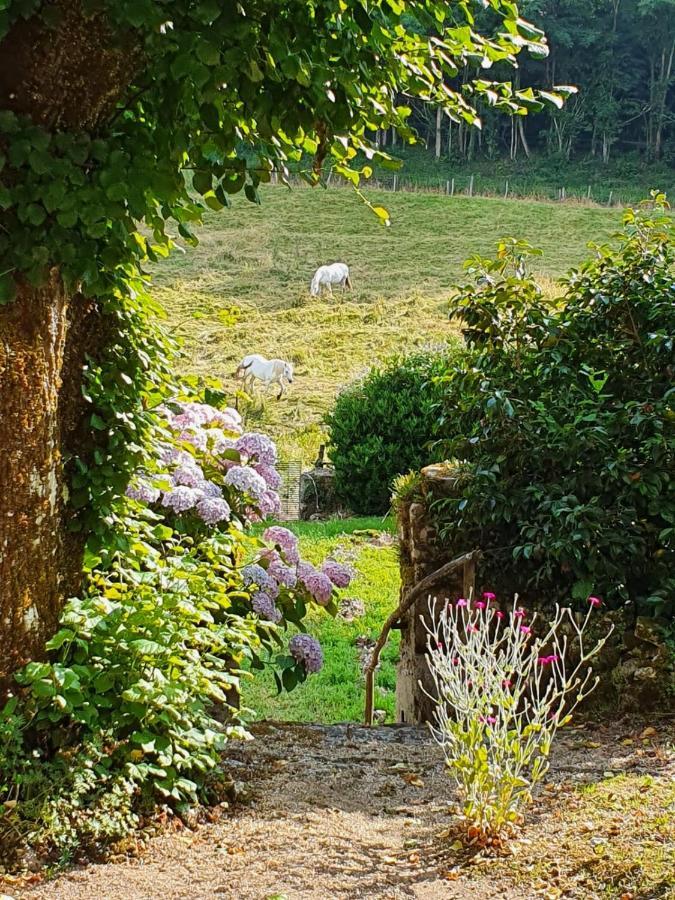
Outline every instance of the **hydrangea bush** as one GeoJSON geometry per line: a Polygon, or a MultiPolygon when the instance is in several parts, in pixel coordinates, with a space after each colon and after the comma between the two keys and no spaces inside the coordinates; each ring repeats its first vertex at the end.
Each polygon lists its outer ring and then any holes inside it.
{"type": "MultiPolygon", "coordinates": [[[[220,409],[206,403],[176,401],[159,408],[161,435],[155,457],[136,473],[127,490],[127,497],[133,502],[150,507],[168,523],[193,536],[209,529],[246,528],[280,512],[279,490],[281,478],[276,468],[277,452],[274,442],[265,434],[243,431],[241,416],[233,408],[220,409]]],[[[251,542],[251,556],[244,566],[234,568],[246,597],[243,604],[234,598],[234,607],[240,614],[255,613],[260,624],[261,641],[268,650],[279,640],[278,631],[269,626],[285,627],[290,623],[301,629],[308,609],[315,603],[335,615],[334,589],[349,586],[351,572],[338,562],[327,559],[319,569],[300,559],[297,537],[283,526],[273,525],[264,530],[261,539],[251,542]]],[[[288,653],[276,656],[278,688],[291,689],[308,674],[318,672],[322,663],[321,649],[309,654],[296,653],[289,644],[288,653]]],[[[303,637],[294,646],[315,646],[303,637]]]]}
{"type": "Polygon", "coordinates": [[[0,780],[0,820],[8,794],[15,810],[12,831],[49,858],[64,858],[90,844],[121,837],[136,822],[136,812],[148,799],[183,805],[206,795],[209,773],[217,768],[227,739],[248,736],[239,702],[241,678],[271,664],[279,690],[290,690],[322,668],[323,654],[318,641],[305,632],[304,620],[312,606],[336,613],[335,591],[349,583],[350,570],[330,559],[319,568],[301,560],[297,538],[287,527],[259,524],[279,510],[277,459],[275,444],[264,434],[244,432],[237,411],[185,400],[160,407],[146,457],[111,515],[107,538],[88,547],[88,586],[81,597],[72,599],[63,610],[60,629],[47,645],[48,659],[28,665],[15,676],[22,690],[0,714],[0,755],[8,742],[15,748],[10,772],[0,780]],[[37,791],[44,795],[44,805],[22,803],[37,791]],[[287,644],[283,634],[292,624],[294,635],[287,644]],[[64,793],[51,794],[51,784],[61,785],[64,793]],[[76,805],[64,801],[64,796],[78,796],[76,805]]]}
{"type": "Polygon", "coordinates": [[[495,594],[486,592],[480,600],[470,601],[464,598],[440,606],[435,599],[429,601],[431,625],[427,624],[427,660],[434,687],[435,718],[431,733],[443,750],[449,770],[459,788],[464,823],[471,838],[497,844],[500,835],[521,821],[523,808],[531,800],[533,787],[542,780],[548,770],[551,745],[558,729],[570,721],[574,708],[597,686],[589,662],[605,643],[606,637],[587,647],[584,635],[599,598],[589,597],[587,613],[579,620],[569,607],[556,607],[553,619],[541,629],[536,626],[537,614],[530,618],[516,600],[508,612],[497,608],[495,594]]]}

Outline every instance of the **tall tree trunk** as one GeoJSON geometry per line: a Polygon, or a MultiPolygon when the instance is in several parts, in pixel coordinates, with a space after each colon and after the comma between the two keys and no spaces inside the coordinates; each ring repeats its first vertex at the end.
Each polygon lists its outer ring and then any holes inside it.
{"type": "MultiPolygon", "coordinates": [[[[0,309],[0,693],[17,665],[44,652],[44,640],[54,632],[63,602],[79,588],[85,535],[73,529],[77,515],[69,504],[69,456],[86,455],[93,441],[82,391],[85,354],[98,355],[106,338],[106,329],[95,302],[66,292],[59,271],[53,267],[45,284],[38,289],[19,281],[16,299],[0,309]]],[[[131,83],[141,58],[136,35],[130,31],[125,42],[115,40],[100,9],[88,14],[80,0],[54,0],[52,26],[45,24],[40,11],[30,18],[17,20],[0,44],[0,107],[25,115],[49,131],[91,131],[108,121],[131,83]]]]}
{"type": "Polygon", "coordinates": [[[1,624],[0,683],[21,664],[42,654],[44,642],[54,632],[64,598],[78,592],[84,536],[72,528],[76,515],[69,506],[67,457],[85,453],[83,442],[87,410],[82,393],[82,376],[85,357],[103,333],[96,305],[77,294],[72,300],[66,292],[57,269],[53,269],[46,284],[38,289],[22,283],[15,301],[0,308],[0,554],[0,620],[1,624]]]}

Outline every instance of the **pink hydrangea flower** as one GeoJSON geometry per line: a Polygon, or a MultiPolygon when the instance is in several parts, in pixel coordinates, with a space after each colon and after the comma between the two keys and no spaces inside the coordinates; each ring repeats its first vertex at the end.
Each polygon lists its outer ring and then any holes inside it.
{"type": "Polygon", "coordinates": [[[251,604],[254,611],[262,618],[277,624],[282,619],[282,615],[272,599],[268,594],[262,591],[258,591],[253,596],[251,600],[251,604]]]}
{"type": "Polygon", "coordinates": [[[297,634],[289,641],[289,649],[290,653],[298,663],[300,663],[308,674],[319,672],[323,665],[323,655],[321,647],[318,641],[312,636],[305,634],[297,634]]]}
{"type": "Polygon", "coordinates": [[[333,560],[325,560],[321,567],[322,571],[336,587],[343,588],[349,586],[351,579],[351,571],[345,566],[340,563],[333,560]]]}
{"type": "Polygon", "coordinates": [[[229,520],[231,513],[230,507],[226,500],[219,498],[206,497],[197,503],[197,515],[208,525],[214,525],[220,522],[229,520]]]}

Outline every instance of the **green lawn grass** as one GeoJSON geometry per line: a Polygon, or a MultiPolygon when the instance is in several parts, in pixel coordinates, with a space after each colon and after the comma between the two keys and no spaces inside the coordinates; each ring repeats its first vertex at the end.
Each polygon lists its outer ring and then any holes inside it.
{"type": "Polygon", "coordinates": [[[382,192],[365,187],[369,198],[390,208],[392,227],[383,228],[350,188],[287,188],[270,186],[262,190],[260,207],[235,196],[232,209],[206,215],[200,246],[156,265],[154,293],[167,309],[170,327],[185,343],[184,371],[223,379],[228,391],[237,390],[231,375],[242,356],[251,352],[293,360],[297,374],[287,398],[278,403],[272,395],[241,407],[250,426],[270,431],[279,442],[283,455],[311,462],[324,435],[321,422],[339,389],[379,361],[391,355],[458,340],[447,320],[447,302],[468,255],[492,253],[499,236],[516,235],[544,249],[544,257],[535,260],[536,270],[548,284],[587,256],[587,242],[606,238],[620,224],[620,211],[561,204],[382,192]],[[351,266],[354,292],[318,300],[309,297],[308,284],[317,265],[341,258],[351,266]]]}
{"type": "MultiPolygon", "coordinates": [[[[341,598],[359,598],[365,605],[366,615],[349,623],[340,618],[333,619],[320,610],[312,611],[307,620],[308,630],[320,640],[324,651],[324,668],[290,693],[277,694],[271,671],[256,673],[254,679],[246,681],[242,703],[256,712],[257,720],[270,719],[291,721],[362,722],[364,706],[364,682],[359,665],[359,653],[356,641],[360,635],[376,640],[386,616],[397,606],[400,582],[396,546],[377,546],[377,534],[392,532],[394,525],[392,518],[355,518],[316,523],[283,523],[299,535],[302,557],[316,564],[329,555],[349,562],[359,573],[350,586],[339,592],[341,598]]],[[[398,649],[398,633],[394,631],[384,651],[376,680],[375,708],[387,710],[387,721],[393,721],[395,702],[395,666],[398,649]]]]}

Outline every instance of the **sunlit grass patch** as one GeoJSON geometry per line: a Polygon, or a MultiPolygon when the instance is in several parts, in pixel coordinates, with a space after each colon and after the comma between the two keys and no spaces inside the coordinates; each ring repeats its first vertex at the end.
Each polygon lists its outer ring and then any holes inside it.
{"type": "MultiPolygon", "coordinates": [[[[243,703],[256,710],[258,719],[321,722],[363,721],[364,683],[359,663],[358,637],[376,640],[385,617],[397,606],[400,583],[397,550],[391,541],[392,519],[365,518],[291,524],[291,528],[300,536],[301,557],[316,564],[330,555],[355,567],[357,575],[349,587],[339,592],[341,599],[354,598],[362,601],[366,614],[349,622],[339,617],[334,620],[318,609],[307,620],[308,628],[322,643],[325,662],[323,670],[290,693],[277,694],[272,674],[267,672],[259,674],[245,688],[243,703]]],[[[398,649],[398,634],[394,633],[384,653],[377,679],[376,708],[386,710],[388,721],[394,720],[395,665],[398,649]]]]}

